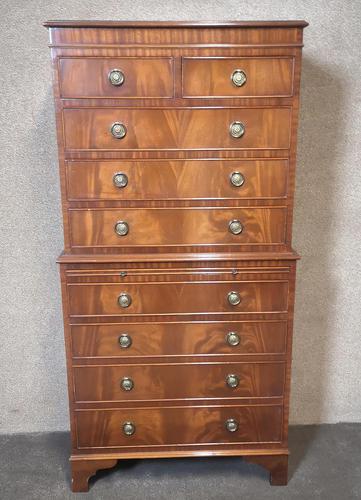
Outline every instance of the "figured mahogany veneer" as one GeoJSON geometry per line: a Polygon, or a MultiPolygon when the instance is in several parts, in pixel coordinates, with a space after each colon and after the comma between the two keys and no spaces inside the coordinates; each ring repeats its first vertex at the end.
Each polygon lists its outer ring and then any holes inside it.
{"type": "Polygon", "coordinates": [[[87,491],[89,478],[98,470],[114,467],[118,459],[208,456],[240,456],[269,469],[271,484],[287,484],[289,397],[296,258],[291,248],[300,74],[304,21],[242,22],[162,22],[52,21],[44,24],[49,28],[53,70],[65,245],[60,261],[70,408],[72,491],[87,491]],[[123,122],[127,133],[120,140],[110,133],[114,122],[123,122]],[[242,121],[245,133],[237,139],[230,135],[230,124],[242,121]],[[118,220],[128,223],[128,233],[120,237],[114,230],[118,220]],[[239,220],[243,228],[239,235],[230,233],[229,222],[239,220]],[[126,292],[132,300],[128,307],[120,307],[118,297],[126,292]],[[126,392],[120,383],[124,377],[132,378],[133,387],[126,392]],[[239,293],[240,303],[232,306],[228,298],[229,292],[239,293]],[[233,388],[226,383],[228,374],[237,376],[238,384],[233,388]],[[120,85],[109,77],[116,69],[123,78],[120,85]],[[238,83],[231,77],[237,69],[243,76],[238,83]]]}
{"type": "Polygon", "coordinates": [[[284,362],[272,363],[208,363],[163,365],[159,364],[110,366],[74,366],[74,383],[75,401],[80,402],[109,401],[131,401],[193,399],[207,399],[281,397],[283,392],[285,371],[284,362]],[[121,390],[120,383],[124,377],[130,377],[134,383],[133,389],[128,391],[121,390]],[[230,373],[239,377],[239,385],[235,388],[227,387],[226,378],[230,373]]]}
{"type": "Polygon", "coordinates": [[[130,161],[122,159],[117,161],[66,161],[67,197],[69,201],[95,200],[110,200],[114,201],[131,200],[138,200],[227,199],[284,199],[287,193],[288,160],[232,160],[228,159],[216,160],[152,160],[130,161]],[[115,186],[113,178],[116,173],[124,173],[129,181],[123,189],[115,186]],[[240,172],[244,178],[242,186],[234,186],[230,181],[233,172],[240,172]]]}
{"type": "Polygon", "coordinates": [[[215,209],[197,208],[177,209],[173,208],[145,209],[132,208],[107,210],[74,209],[69,212],[72,247],[150,246],[192,245],[223,244],[233,245],[252,244],[281,244],[285,242],[286,228],[286,208],[263,208],[257,207],[244,209],[236,208],[219,208],[215,209]],[[120,236],[115,232],[115,226],[118,221],[125,221],[129,227],[128,235],[120,236]],[[232,234],[229,229],[229,223],[233,220],[239,220],[244,228],[240,234],[232,234]]]}
{"type": "Polygon", "coordinates": [[[265,354],[285,354],[286,344],[287,322],[283,320],[275,320],[259,321],[214,322],[196,322],[134,323],[104,324],[72,324],[71,331],[73,358],[89,357],[94,358],[110,357],[119,358],[124,357],[175,356],[214,355],[265,354]],[[236,332],[240,339],[238,345],[230,345],[227,341],[228,332],[236,332]],[[131,337],[131,346],[124,348],[119,345],[120,336],[125,334],[131,337]]]}
{"type": "Polygon", "coordinates": [[[170,98],[174,96],[173,58],[139,58],[63,58],[59,58],[60,95],[64,98],[72,98],[101,97],[105,98],[138,97],[149,97],[170,98]],[[109,80],[109,72],[114,69],[118,69],[123,72],[125,79],[121,86],[113,86],[109,80]]]}
{"type": "Polygon", "coordinates": [[[183,97],[252,97],[275,96],[289,97],[293,92],[293,58],[229,58],[225,57],[213,58],[183,58],[182,64],[183,78],[183,97]],[[235,86],[231,79],[232,74],[235,69],[240,69],[246,73],[246,82],[240,87],[235,86]]]}
{"type": "Polygon", "coordinates": [[[84,285],[76,284],[68,285],[69,309],[72,316],[118,315],[125,316],[143,314],[204,314],[221,313],[230,314],[250,312],[285,312],[287,308],[287,299],[288,283],[284,281],[272,282],[250,282],[233,284],[216,282],[206,283],[182,282],[173,283],[122,284],[88,284],[84,285]],[[128,308],[119,307],[118,298],[121,292],[131,295],[132,302],[128,308]],[[240,295],[241,301],[239,305],[233,306],[229,304],[227,297],[230,291],[237,291],[240,295]]]}
{"type": "Polygon", "coordinates": [[[282,407],[275,405],[257,405],[251,406],[216,407],[162,408],[123,410],[84,410],[76,412],[76,420],[79,431],[78,436],[78,445],[80,449],[131,447],[152,447],[168,445],[175,445],[182,441],[182,445],[211,444],[218,446],[224,443],[236,444],[280,442],[282,434],[281,419],[282,407]],[[129,421],[134,422],[137,431],[130,437],[121,432],[122,424],[129,421]],[[224,424],[228,418],[238,419],[239,427],[235,432],[228,432],[224,424]]]}
{"type": "Polygon", "coordinates": [[[202,109],[182,109],[178,108],[152,109],[148,108],[144,109],[115,108],[109,109],[67,109],[63,110],[64,124],[64,134],[65,150],[162,150],[243,149],[289,149],[290,142],[291,111],[289,107],[277,108],[257,107],[259,108],[221,109],[214,108],[202,109]],[[127,130],[126,136],[122,139],[113,138],[110,129],[114,122],[121,122],[126,126],[127,130]],[[236,121],[241,121],[246,129],[242,138],[235,138],[230,135],[230,124],[236,121]]]}

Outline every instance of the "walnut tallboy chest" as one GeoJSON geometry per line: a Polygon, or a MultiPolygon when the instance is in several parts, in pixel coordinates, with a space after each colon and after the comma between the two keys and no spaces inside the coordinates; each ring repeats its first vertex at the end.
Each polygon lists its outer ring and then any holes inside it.
{"type": "Polygon", "coordinates": [[[113,467],[119,459],[206,456],[241,456],[270,470],[271,484],[287,484],[289,399],[296,254],[291,247],[299,89],[304,21],[278,22],[154,22],[48,21],[53,68],[65,246],[60,258],[72,437],[72,490],[87,491],[89,478],[98,470],[113,467]]]}

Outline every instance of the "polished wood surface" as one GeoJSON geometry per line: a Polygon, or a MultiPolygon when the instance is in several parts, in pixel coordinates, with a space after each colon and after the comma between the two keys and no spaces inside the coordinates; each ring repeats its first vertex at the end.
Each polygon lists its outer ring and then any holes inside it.
{"type": "Polygon", "coordinates": [[[114,467],[117,463],[117,459],[103,459],[99,460],[71,460],[71,465],[72,479],[71,484],[73,492],[84,492],[88,491],[89,487],[88,482],[91,477],[96,474],[97,471],[103,469],[109,469],[114,467]]]}
{"type": "Polygon", "coordinates": [[[287,483],[289,400],[296,255],[291,249],[301,57],[305,21],[267,22],[162,22],[51,21],[45,24],[49,29],[53,69],[65,250],[60,258],[72,444],[72,491],[87,491],[89,478],[99,469],[113,467],[118,459],[210,455],[240,455],[269,469],[271,484],[287,483]],[[114,139],[109,129],[115,121],[123,122],[128,130],[124,139],[114,139]],[[245,134],[240,139],[231,138],[228,127],[235,120],[245,124],[245,134]],[[122,86],[110,85],[109,70],[121,69],[126,77],[122,86]],[[230,80],[235,68],[246,72],[247,82],[238,88],[230,80]],[[119,219],[130,224],[127,237],[116,236],[114,226],[119,219]],[[241,235],[230,234],[227,224],[237,218],[245,225],[241,235]],[[238,388],[230,389],[224,381],[230,370],[241,378],[238,388]],[[238,189],[229,182],[233,171],[241,172],[246,182],[238,189]],[[135,421],[136,433],[128,438],[122,432],[123,421],[135,421]],[[112,177],[118,172],[126,174],[128,183],[124,188],[116,188],[112,177]],[[122,291],[131,294],[132,304],[122,309],[116,300],[122,291]],[[134,377],[133,391],[120,390],[120,377],[134,377]],[[239,291],[242,303],[232,307],[227,300],[228,291],[239,291]],[[226,418],[237,418],[240,426],[233,434],[225,429],[226,418]],[[230,330],[239,333],[240,343],[232,347],[225,339],[230,330]],[[119,337],[124,332],[133,339],[130,348],[120,348],[119,337]]]}
{"type": "Polygon", "coordinates": [[[205,21],[201,20],[175,21],[147,21],[129,20],[125,21],[113,20],[50,20],[43,23],[43,26],[52,28],[55,27],[70,28],[74,27],[91,28],[121,28],[125,27],[138,28],[154,28],[156,27],[177,29],[187,27],[210,28],[227,28],[231,27],[246,28],[250,28],[254,27],[261,28],[268,28],[307,27],[308,23],[303,20],[281,20],[263,21],[245,20],[205,21]]]}
{"type": "Polygon", "coordinates": [[[281,244],[285,242],[286,209],[280,208],[257,208],[244,209],[235,208],[231,209],[168,209],[141,209],[85,210],[71,210],[69,214],[72,246],[77,247],[136,246],[185,245],[226,244],[231,245],[254,244],[281,244]],[[120,236],[114,230],[117,221],[125,221],[129,227],[128,235],[120,236]],[[233,220],[239,220],[243,226],[242,232],[237,235],[230,232],[229,223],[233,220]]]}
{"type": "Polygon", "coordinates": [[[284,354],[286,345],[287,321],[268,320],[266,321],[211,322],[200,322],[182,323],[178,322],[158,323],[134,323],[79,325],[71,325],[71,331],[73,358],[80,358],[87,357],[94,358],[110,357],[114,358],[131,357],[131,358],[160,356],[211,355],[273,354],[284,354]],[[240,339],[238,345],[230,345],[227,341],[228,332],[236,332],[240,339]],[[120,336],[127,334],[131,339],[131,345],[126,348],[122,348],[119,343],[120,336]]]}
{"type": "Polygon", "coordinates": [[[78,445],[80,449],[99,447],[108,448],[177,444],[180,440],[183,444],[224,443],[256,443],[281,442],[281,423],[282,407],[274,405],[267,406],[255,405],[227,408],[223,407],[189,408],[169,408],[141,410],[80,411],[75,414],[79,430],[78,439],[78,445]],[[132,436],[126,436],[122,431],[122,424],[128,421],[134,422],[136,430],[132,436]],[[239,426],[236,432],[228,432],[224,424],[229,417],[235,419],[239,426]]]}
{"type": "Polygon", "coordinates": [[[284,199],[287,193],[288,160],[213,160],[153,160],[131,161],[122,159],[115,161],[66,161],[67,195],[69,201],[95,200],[111,200],[115,201],[132,200],[228,199],[284,199]],[[124,173],[128,179],[128,185],[124,188],[115,187],[113,178],[116,173],[124,173]],[[240,172],[244,178],[244,184],[239,187],[232,185],[230,178],[233,172],[240,172]]]}
{"type": "Polygon", "coordinates": [[[228,252],[211,256],[206,252],[202,254],[179,254],[178,258],[170,259],[171,254],[158,254],[154,256],[150,254],[136,255],[133,262],[129,254],[118,254],[114,256],[98,254],[94,255],[89,254],[75,255],[63,254],[59,259],[60,263],[67,264],[65,271],[68,283],[131,283],[175,281],[183,280],[192,281],[257,281],[264,281],[270,279],[283,280],[292,279],[293,262],[300,257],[294,253],[279,253],[274,257],[266,251],[262,254],[234,252],[230,261],[228,252]]]}
{"type": "Polygon", "coordinates": [[[288,149],[290,145],[290,126],[291,114],[289,108],[260,108],[220,109],[176,109],[172,108],[160,109],[131,109],[127,108],[111,109],[67,109],[63,110],[65,149],[69,151],[74,150],[122,150],[207,149],[288,149]],[[110,131],[111,125],[116,122],[122,122],[127,127],[127,135],[122,139],[114,138],[110,131]],[[229,129],[231,124],[236,121],[241,121],[244,125],[246,130],[242,138],[231,137],[229,129]]]}
{"type": "Polygon", "coordinates": [[[182,75],[183,97],[237,97],[292,96],[293,90],[293,58],[230,58],[223,57],[219,58],[182,58],[182,75]],[[245,72],[247,80],[241,87],[235,86],[231,79],[232,74],[235,69],[240,69],[245,72]]]}
{"type": "MultiPolygon", "coordinates": [[[[261,466],[269,471],[270,484],[280,486],[287,485],[288,475],[288,455],[286,450],[274,448],[270,449],[272,443],[268,442],[260,453],[255,447],[258,443],[250,443],[245,449],[242,444],[237,443],[235,449],[223,450],[225,449],[217,449],[216,444],[208,445],[213,448],[207,452],[207,445],[203,445],[200,450],[200,445],[189,445],[183,450],[176,450],[172,451],[172,457],[203,457],[208,454],[212,456],[239,456],[242,449],[242,458],[247,461],[261,466]]],[[[106,453],[89,453],[92,449],[83,449],[82,454],[74,455],[70,458],[71,464],[71,470],[72,478],[71,483],[73,492],[87,492],[89,488],[88,480],[100,470],[114,468],[119,459],[162,458],[167,458],[171,455],[169,451],[129,451],[125,446],[120,453],[111,449],[107,449],[106,453]]]]}
{"type": "Polygon", "coordinates": [[[168,400],[187,399],[208,399],[279,397],[283,394],[285,367],[284,362],[272,363],[267,361],[262,363],[225,363],[165,364],[105,366],[73,366],[75,399],[79,402],[110,401],[168,400]],[[125,377],[130,377],[134,383],[133,389],[125,392],[120,386],[121,380],[125,377]],[[239,385],[235,388],[228,387],[225,380],[229,374],[235,374],[239,379],[239,385]]]}
{"type": "Polygon", "coordinates": [[[223,51],[227,50],[227,45],[232,44],[244,46],[265,46],[269,48],[276,46],[287,47],[302,46],[303,28],[308,25],[303,21],[250,21],[198,22],[173,22],[125,21],[92,21],[52,21],[44,25],[50,28],[50,46],[78,46],[83,47],[87,45],[94,47],[117,46],[121,44],[141,46],[166,45],[179,45],[183,47],[188,45],[205,46],[221,45],[223,51]]]}
{"type": "Polygon", "coordinates": [[[107,98],[138,97],[173,97],[174,93],[173,68],[173,58],[167,58],[160,59],[150,58],[106,58],[102,59],[94,58],[65,58],[59,58],[60,95],[64,98],[100,97],[107,98]],[[109,80],[109,74],[114,68],[122,71],[125,77],[123,85],[118,86],[112,85],[109,80]]]}
{"type": "Polygon", "coordinates": [[[68,292],[70,312],[73,316],[92,315],[108,315],[185,314],[226,313],[230,314],[250,312],[285,312],[287,308],[287,297],[288,285],[286,281],[275,282],[215,283],[198,283],[188,282],[166,283],[149,283],[132,285],[126,284],[92,284],[86,285],[76,284],[68,285],[68,292]],[[131,305],[125,309],[118,305],[118,297],[122,293],[128,293],[132,299],[131,305]],[[227,297],[230,291],[237,291],[240,295],[241,301],[239,305],[233,306],[229,304],[227,297]]]}
{"type": "Polygon", "coordinates": [[[63,251],[56,261],[60,264],[71,264],[67,269],[73,269],[72,264],[79,264],[78,268],[83,269],[82,264],[86,264],[91,270],[94,264],[101,269],[103,269],[103,264],[114,264],[113,269],[133,262],[134,266],[140,265],[144,268],[158,266],[163,269],[166,262],[167,268],[171,268],[180,263],[182,267],[188,266],[189,268],[207,266],[210,268],[219,267],[220,263],[223,267],[233,269],[239,266],[244,267],[260,267],[269,266],[270,268],[284,265],[288,266],[291,261],[296,261],[300,259],[300,255],[293,249],[287,249],[281,252],[228,252],[197,252],[177,253],[177,254],[162,252],[157,254],[153,253],[142,253],[94,254],[90,253],[76,254],[63,251]]]}

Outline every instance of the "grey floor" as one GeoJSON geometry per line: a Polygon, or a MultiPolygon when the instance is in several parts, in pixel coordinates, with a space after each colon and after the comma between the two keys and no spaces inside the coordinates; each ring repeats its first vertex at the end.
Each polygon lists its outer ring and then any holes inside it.
{"type": "Polygon", "coordinates": [[[290,479],[288,487],[271,487],[268,482],[268,475],[261,467],[248,464],[237,458],[176,459],[121,461],[115,469],[100,472],[91,480],[89,494],[71,494],[69,486],[69,469],[68,465],[69,437],[66,433],[16,435],[0,435],[0,500],[42,500],[78,498],[97,499],[157,500],[168,499],[174,500],[193,499],[199,500],[246,499],[321,499],[334,500],[361,499],[361,424],[338,424],[334,425],[291,427],[290,432],[290,479]]]}

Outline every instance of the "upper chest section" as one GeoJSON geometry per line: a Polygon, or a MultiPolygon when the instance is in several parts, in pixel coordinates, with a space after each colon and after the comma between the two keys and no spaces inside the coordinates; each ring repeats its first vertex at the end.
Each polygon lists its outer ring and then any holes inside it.
{"type": "Polygon", "coordinates": [[[50,30],[50,44],[57,71],[56,91],[64,106],[80,105],[123,106],[179,106],[206,105],[210,102],[217,105],[275,104],[286,103],[298,93],[298,61],[301,48],[304,22],[293,22],[201,24],[189,23],[83,23],[68,22],[46,23],[50,30]]]}

